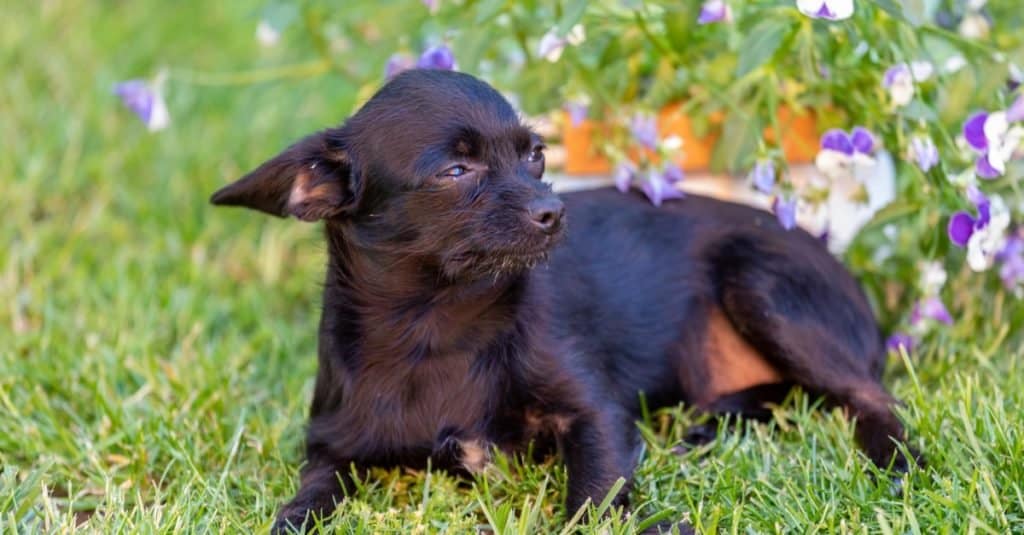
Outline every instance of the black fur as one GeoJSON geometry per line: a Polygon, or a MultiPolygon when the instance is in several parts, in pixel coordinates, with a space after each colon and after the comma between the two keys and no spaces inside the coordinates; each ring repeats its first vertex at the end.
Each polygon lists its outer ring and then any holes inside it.
{"type": "Polygon", "coordinates": [[[302,526],[309,514],[330,515],[356,475],[371,466],[441,466],[462,472],[480,445],[518,452],[537,440],[561,451],[568,473],[567,507],[570,515],[589,499],[600,501],[620,476],[630,480],[641,444],[636,425],[641,390],[654,407],[686,402],[707,411],[765,417],[763,401],[778,400],[793,383],[847,408],[857,418],[856,437],[874,463],[906,470],[908,462],[896,449],[905,432],[889,407],[895,402],[879,382],[886,350],[870,307],[855,281],[815,238],[801,231],[784,232],[770,214],[744,206],[691,195],[655,209],[637,195],[623,195],[608,189],[555,196],[540,179],[544,169],[541,143],[497,92],[469,75],[437,71],[409,71],[392,80],[343,126],[312,135],[213,196],[213,203],[247,206],[278,215],[325,221],[329,256],[319,338],[319,369],[307,432],[307,462],[297,496],[280,511],[275,530],[302,526]],[[721,395],[712,392],[707,336],[712,311],[718,314],[782,376],[779,382],[721,395]]]}

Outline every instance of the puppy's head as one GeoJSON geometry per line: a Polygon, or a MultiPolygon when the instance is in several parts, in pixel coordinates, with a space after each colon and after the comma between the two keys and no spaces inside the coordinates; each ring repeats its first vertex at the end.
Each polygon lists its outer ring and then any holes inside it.
{"type": "Polygon", "coordinates": [[[340,128],[327,129],[305,138],[234,183],[213,194],[213,204],[245,206],[280,216],[292,215],[306,221],[325,220],[356,247],[416,259],[452,280],[469,279],[521,271],[541,261],[563,232],[563,204],[541,180],[545,168],[542,139],[525,127],[507,101],[491,87],[469,75],[447,71],[412,70],[395,77],[340,128]]]}

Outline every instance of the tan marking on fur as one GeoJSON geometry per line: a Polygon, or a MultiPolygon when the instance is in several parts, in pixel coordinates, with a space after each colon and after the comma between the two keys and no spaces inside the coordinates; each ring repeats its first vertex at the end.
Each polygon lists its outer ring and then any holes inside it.
{"type": "Polygon", "coordinates": [[[458,441],[462,454],[461,463],[465,469],[471,473],[478,473],[482,472],[490,461],[490,452],[487,446],[482,441],[476,440],[460,440],[458,441]]]}
{"type": "Polygon", "coordinates": [[[726,394],[734,393],[754,386],[781,382],[783,377],[761,354],[743,339],[724,315],[718,308],[714,308],[710,314],[705,342],[705,357],[709,372],[709,401],[726,394]]]}

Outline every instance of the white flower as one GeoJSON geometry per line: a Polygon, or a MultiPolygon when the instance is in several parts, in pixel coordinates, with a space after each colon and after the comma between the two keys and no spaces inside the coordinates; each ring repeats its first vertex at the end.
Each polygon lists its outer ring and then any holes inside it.
{"type": "Polygon", "coordinates": [[[943,67],[944,72],[951,74],[957,72],[967,65],[966,59],[961,55],[958,54],[951,56],[944,62],[943,67]]]}
{"type": "Polygon", "coordinates": [[[557,28],[553,28],[546,33],[542,38],[538,46],[538,55],[553,63],[558,61],[567,45],[577,46],[585,41],[585,28],[580,24],[575,24],[566,36],[559,36],[557,32],[557,28]]]}
{"type": "Polygon", "coordinates": [[[967,38],[982,38],[988,35],[990,28],[990,24],[984,16],[976,12],[972,12],[964,16],[958,28],[958,32],[963,36],[967,38]]]}
{"type": "Polygon", "coordinates": [[[928,296],[936,296],[949,278],[941,262],[935,261],[922,263],[920,268],[921,276],[920,282],[922,293],[928,296]]]}
{"type": "Polygon", "coordinates": [[[972,270],[978,272],[987,270],[992,264],[997,253],[1002,250],[1006,239],[1005,235],[1010,223],[1010,213],[1003,199],[994,195],[990,199],[990,219],[987,225],[975,230],[968,240],[967,247],[967,261],[972,270]]]}
{"type": "Polygon", "coordinates": [[[799,10],[804,14],[813,18],[820,18],[828,20],[842,20],[852,17],[854,10],[854,4],[853,0],[797,0],[796,3],[799,10]]]}
{"type": "Polygon", "coordinates": [[[261,45],[265,47],[272,47],[278,43],[281,35],[279,31],[273,27],[270,23],[265,20],[260,20],[257,26],[256,33],[256,38],[261,45]]]}

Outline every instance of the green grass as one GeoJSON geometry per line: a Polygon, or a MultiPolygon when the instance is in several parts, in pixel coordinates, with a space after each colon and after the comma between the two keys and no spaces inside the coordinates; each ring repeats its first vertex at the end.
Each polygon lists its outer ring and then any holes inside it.
{"type": "MultiPolygon", "coordinates": [[[[150,74],[160,65],[221,72],[301,60],[301,45],[263,52],[253,42],[254,19],[211,2],[121,3],[109,8],[85,2],[18,2],[0,17],[0,246],[0,532],[265,532],[277,508],[296,488],[304,418],[315,372],[315,332],[323,256],[317,227],[207,206],[208,193],[305,133],[340,120],[351,109],[355,88],[336,76],[248,85],[199,87],[172,81],[168,98],[175,124],[167,131],[152,136],[108,94],[113,81],[150,74]]],[[[628,519],[584,525],[586,532],[627,532],[654,514],[687,518],[705,532],[1003,533],[1024,531],[1024,381],[1018,332],[1024,310],[1014,299],[981,288],[976,278],[956,276],[958,324],[928,341],[912,360],[892,362],[886,380],[907,405],[902,409],[915,443],[928,454],[928,468],[912,472],[900,494],[874,472],[852,442],[849,422],[836,412],[813,412],[802,395],[778,411],[776,423],[751,426],[680,458],[671,451],[691,417],[677,410],[655,415],[645,426],[649,440],[633,496],[638,511],[628,519]]],[[[566,477],[557,463],[534,465],[503,458],[477,482],[462,482],[440,473],[378,471],[344,506],[335,526],[343,532],[462,533],[490,524],[497,533],[557,532],[567,519],[561,505],[566,477]]]]}

